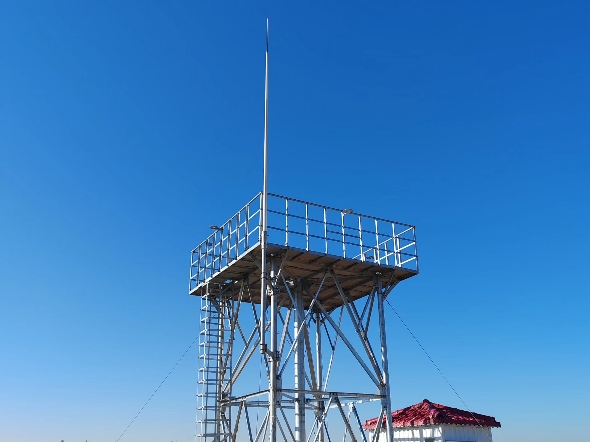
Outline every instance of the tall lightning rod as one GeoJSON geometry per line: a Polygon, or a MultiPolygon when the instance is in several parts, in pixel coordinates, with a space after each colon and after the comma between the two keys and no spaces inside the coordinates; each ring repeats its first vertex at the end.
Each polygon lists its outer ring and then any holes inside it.
{"type": "Polygon", "coordinates": [[[261,260],[261,303],[260,326],[260,346],[261,353],[267,353],[265,334],[266,323],[265,319],[267,288],[267,241],[268,229],[267,225],[268,215],[268,209],[267,205],[268,197],[268,87],[269,65],[269,52],[268,48],[269,36],[269,21],[267,18],[266,35],[266,58],[265,81],[265,112],[264,135],[263,185],[262,200],[262,220],[261,243],[261,251],[262,255],[261,260]]]}

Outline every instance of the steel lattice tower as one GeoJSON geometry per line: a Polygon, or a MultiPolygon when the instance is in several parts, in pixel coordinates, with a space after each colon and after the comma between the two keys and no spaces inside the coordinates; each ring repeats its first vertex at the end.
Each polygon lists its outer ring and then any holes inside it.
{"type": "MultiPolygon", "coordinates": [[[[366,439],[357,410],[358,403],[375,401],[380,404],[379,435],[382,424],[386,426],[388,441],[393,442],[384,300],[398,283],[418,273],[418,259],[414,226],[272,194],[267,192],[267,139],[265,130],[264,185],[262,191],[224,224],[212,227],[214,232],[191,252],[189,294],[201,297],[197,418],[197,442],[241,441],[292,441],[299,442],[334,441],[338,428],[353,440],[366,439]],[[351,366],[337,368],[336,354],[345,352],[363,378],[353,378],[346,388],[332,389],[329,382],[335,369],[356,373],[351,366]],[[358,391],[364,380],[373,385],[370,391],[358,391]],[[262,419],[253,419],[254,410],[262,411],[262,419]]],[[[267,78],[265,98],[268,104],[268,41],[267,37],[267,78]]]]}

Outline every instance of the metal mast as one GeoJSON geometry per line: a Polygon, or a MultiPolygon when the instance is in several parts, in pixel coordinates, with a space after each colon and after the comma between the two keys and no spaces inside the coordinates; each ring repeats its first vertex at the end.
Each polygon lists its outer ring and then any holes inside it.
{"type": "Polygon", "coordinates": [[[265,75],[265,108],[264,141],[263,178],[262,204],[261,255],[261,302],[260,325],[260,350],[270,365],[269,382],[269,442],[276,442],[276,403],[277,363],[276,359],[277,345],[276,339],[277,331],[277,309],[276,292],[274,288],[276,275],[276,264],[274,258],[271,264],[272,268],[269,282],[267,271],[268,214],[268,88],[269,66],[269,21],[267,18],[266,27],[266,52],[265,75]],[[266,321],[267,297],[270,293],[271,298],[270,321],[270,352],[266,343],[266,321]]]}
{"type": "Polygon", "coordinates": [[[266,41],[266,57],[265,80],[265,112],[264,135],[263,183],[262,200],[261,202],[262,210],[261,216],[262,220],[262,227],[260,235],[261,247],[261,296],[260,319],[260,341],[261,353],[266,354],[267,350],[266,346],[265,331],[265,321],[267,288],[267,272],[266,263],[267,259],[266,255],[267,249],[268,223],[268,73],[269,69],[268,36],[268,20],[267,18],[266,41]]]}
{"type": "Polygon", "coordinates": [[[261,242],[261,293],[260,324],[260,340],[261,352],[265,354],[267,353],[265,334],[265,318],[267,290],[267,272],[266,263],[267,259],[266,255],[267,249],[268,225],[268,72],[269,68],[268,37],[268,19],[267,19],[266,42],[266,57],[265,80],[265,113],[264,136],[263,182],[262,200],[261,202],[262,208],[261,219],[262,217],[261,242]]]}

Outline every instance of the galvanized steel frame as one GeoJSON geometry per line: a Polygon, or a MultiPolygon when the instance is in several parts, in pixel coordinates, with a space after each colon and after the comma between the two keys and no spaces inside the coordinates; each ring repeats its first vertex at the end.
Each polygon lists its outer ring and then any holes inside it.
{"type": "Polygon", "coordinates": [[[388,440],[392,442],[391,402],[388,378],[388,359],[383,301],[399,280],[384,281],[378,269],[382,266],[408,269],[418,273],[418,261],[414,226],[290,198],[262,192],[256,196],[222,226],[213,226],[214,232],[191,252],[190,293],[198,289],[202,297],[200,358],[197,438],[207,442],[236,441],[239,428],[246,428],[250,441],[268,440],[275,442],[279,432],[285,440],[303,442],[331,440],[326,420],[330,410],[337,409],[345,427],[344,439],[348,434],[354,441],[360,422],[354,403],[379,399],[388,440]],[[230,280],[215,284],[211,280],[239,259],[253,259],[249,252],[260,247],[265,250],[268,243],[285,251],[293,249],[316,254],[369,263],[375,268],[371,292],[366,294],[361,312],[357,308],[363,301],[350,299],[334,269],[325,267],[317,276],[317,291],[310,294],[307,281],[294,279],[284,268],[287,253],[268,256],[263,252],[261,262],[256,262],[261,277],[260,314],[252,303],[250,310],[241,308],[244,299],[252,299],[248,276],[241,281],[230,280]],[[328,391],[338,339],[342,342],[377,389],[374,393],[328,391]],[[255,352],[259,347],[269,388],[232,396],[246,368],[256,363],[255,352]],[[323,307],[320,295],[327,280],[333,281],[342,305],[334,311],[323,307]],[[367,335],[375,309],[378,317],[380,355],[375,351],[367,335]],[[253,433],[249,410],[262,407],[267,410],[261,426],[253,433]],[[355,346],[341,327],[345,311],[360,346],[355,346]],[[293,388],[283,387],[285,369],[293,365],[293,388]],[[244,313],[251,310],[252,330],[246,338],[244,313]],[[313,411],[314,419],[311,427],[306,423],[306,411],[313,411]],[[294,419],[289,421],[285,410],[293,410],[294,419]],[[303,295],[312,301],[305,308],[303,295]],[[312,335],[315,339],[315,352],[310,344],[312,335]],[[236,342],[241,342],[241,351],[236,351],[236,342]],[[327,342],[329,346],[329,354],[323,354],[327,342]],[[350,407],[348,415],[343,411],[346,404],[350,407]]]}
{"type": "MultiPolygon", "coordinates": [[[[295,281],[285,273],[283,255],[269,256],[268,296],[271,303],[260,318],[252,303],[250,321],[243,319],[244,313],[250,310],[241,308],[244,299],[250,299],[248,279],[240,281],[229,281],[224,285],[207,283],[207,296],[203,298],[204,305],[217,305],[217,310],[220,335],[210,339],[217,349],[214,357],[203,356],[202,361],[209,365],[200,367],[202,373],[210,374],[216,385],[203,401],[203,391],[198,392],[201,407],[198,411],[198,424],[206,429],[215,428],[214,432],[198,430],[197,440],[210,442],[237,441],[240,430],[248,435],[250,442],[267,441],[275,442],[278,434],[285,440],[300,442],[332,440],[327,424],[329,410],[337,410],[345,428],[344,436],[356,441],[359,434],[365,439],[354,403],[379,400],[387,431],[388,441],[392,442],[391,402],[388,378],[388,362],[385,317],[383,301],[399,281],[384,281],[379,272],[375,272],[372,291],[364,298],[363,309],[357,308],[363,301],[350,302],[337,274],[330,268],[324,269],[317,293],[309,293],[306,281],[295,281]],[[375,385],[376,392],[353,392],[329,391],[328,387],[338,340],[342,341],[367,376],[375,385]],[[245,367],[257,364],[257,358],[253,357],[264,336],[270,338],[272,351],[261,354],[269,388],[233,396],[236,387],[242,381],[245,367]],[[334,282],[342,299],[342,307],[328,312],[319,300],[324,282],[329,279],[334,282]],[[380,341],[380,353],[375,353],[368,336],[374,309],[377,310],[380,341]],[[356,348],[341,326],[345,311],[362,346],[356,348]],[[253,423],[248,410],[266,408],[266,412],[257,432],[252,432],[253,423]],[[293,366],[294,388],[283,387],[283,378],[288,365],[293,366]],[[305,309],[301,301],[303,293],[312,298],[311,304],[305,309]],[[311,426],[306,425],[306,411],[313,411],[314,418],[311,426]],[[329,352],[324,354],[322,342],[329,342],[329,352]],[[253,330],[247,335],[244,326],[249,322],[253,330]],[[310,337],[315,337],[315,351],[312,350],[310,337]],[[242,348],[238,355],[236,342],[241,342],[242,348]],[[286,411],[293,412],[293,420],[289,420],[286,411]],[[323,366],[326,361],[328,367],[324,377],[323,366]],[[348,404],[349,414],[343,411],[348,404]],[[211,392],[216,392],[212,401],[211,392]]],[[[211,315],[212,309],[203,309],[204,316],[211,315]]],[[[204,317],[203,323],[211,322],[211,318],[204,317]]],[[[203,349],[212,349],[211,345],[204,344],[203,349]]]]}

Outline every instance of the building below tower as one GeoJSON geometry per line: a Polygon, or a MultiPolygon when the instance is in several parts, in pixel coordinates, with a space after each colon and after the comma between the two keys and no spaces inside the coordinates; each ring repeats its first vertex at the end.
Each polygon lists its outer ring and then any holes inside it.
{"type": "MultiPolygon", "coordinates": [[[[492,442],[492,428],[502,426],[494,417],[462,410],[431,402],[426,399],[420,403],[393,412],[392,416],[394,433],[393,437],[394,441],[415,442],[492,442]]],[[[368,432],[368,440],[373,441],[375,431],[379,432],[378,442],[387,442],[387,437],[384,422],[379,422],[379,417],[365,421],[363,429],[368,432]]]]}

